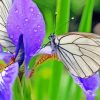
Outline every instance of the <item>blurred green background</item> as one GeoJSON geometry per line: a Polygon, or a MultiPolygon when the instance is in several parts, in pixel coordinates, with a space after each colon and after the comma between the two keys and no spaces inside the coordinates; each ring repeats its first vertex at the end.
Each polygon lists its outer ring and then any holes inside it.
{"type": "MultiPolygon", "coordinates": [[[[63,65],[60,61],[52,60],[48,60],[39,66],[34,74],[30,79],[24,77],[23,76],[21,82],[18,77],[14,83],[13,90],[13,95],[14,100],[85,100],[85,96],[83,92],[79,86],[75,84],[69,73],[67,71],[63,65]]],[[[90,32],[94,32],[94,30],[93,30],[96,24],[100,23],[100,0],[34,0],[34,1],[37,5],[42,13],[46,24],[46,35],[44,40],[44,44],[48,42],[48,36],[52,33],[56,33],[57,35],[62,34],[63,34],[66,32],[73,31],[90,32]],[[70,19],[74,17],[76,19],[72,20],[70,19]]],[[[98,90],[97,93],[96,100],[100,100],[100,90],[98,90]]],[[[30,63],[30,67],[34,66],[34,62],[35,62],[34,58],[33,58],[30,63]]]]}

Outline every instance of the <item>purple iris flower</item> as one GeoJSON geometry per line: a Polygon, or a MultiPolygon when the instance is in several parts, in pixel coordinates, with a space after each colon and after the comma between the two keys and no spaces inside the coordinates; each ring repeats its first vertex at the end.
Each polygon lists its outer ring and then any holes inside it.
{"type": "Polygon", "coordinates": [[[25,66],[26,76],[28,73],[28,65],[31,58],[35,53],[39,50],[44,38],[45,34],[45,24],[43,18],[43,17],[35,3],[31,0],[14,0],[11,8],[9,14],[7,21],[7,31],[14,44],[17,46],[18,40],[20,35],[21,35],[22,33],[23,37],[25,52],[25,66]]]}
{"type": "Polygon", "coordinates": [[[5,69],[3,64],[1,67],[3,67],[0,70],[0,100],[12,100],[12,88],[11,90],[14,81],[16,78],[18,74],[18,68],[22,63],[24,59],[24,54],[25,56],[26,70],[25,70],[27,73],[27,68],[30,60],[33,55],[37,52],[41,45],[45,34],[45,26],[43,18],[38,8],[32,1],[33,0],[8,0],[10,1],[1,0],[0,2],[3,8],[1,9],[0,7],[0,11],[2,11],[2,13],[0,13],[0,34],[1,39],[0,44],[4,47],[6,47],[8,51],[7,52],[3,52],[1,46],[0,48],[1,52],[0,55],[0,59],[4,61],[8,64],[13,55],[15,59],[15,63],[12,64],[7,66],[5,69]],[[9,12],[9,8],[11,8],[10,10],[9,12]],[[7,21],[7,25],[6,23],[7,21]],[[6,30],[7,28],[7,32],[6,30]]]}

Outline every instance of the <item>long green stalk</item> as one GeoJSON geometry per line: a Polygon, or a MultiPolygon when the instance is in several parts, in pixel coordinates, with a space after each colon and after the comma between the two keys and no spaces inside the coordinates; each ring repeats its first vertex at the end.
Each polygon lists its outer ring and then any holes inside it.
{"type": "Polygon", "coordinates": [[[70,14],[70,0],[57,0],[57,4],[56,17],[56,33],[58,34],[62,34],[66,32],[68,32],[69,27],[69,23],[68,23],[70,19],[69,20],[70,14]]]}
{"type": "Polygon", "coordinates": [[[91,32],[92,18],[94,5],[94,0],[86,0],[86,4],[83,11],[81,21],[79,27],[79,31],[82,32],[91,32]]]}

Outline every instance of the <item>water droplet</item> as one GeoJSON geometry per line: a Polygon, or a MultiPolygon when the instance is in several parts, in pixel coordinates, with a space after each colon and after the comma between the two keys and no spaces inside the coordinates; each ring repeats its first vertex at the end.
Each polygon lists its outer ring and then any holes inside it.
{"type": "Polygon", "coordinates": [[[15,41],[16,42],[18,42],[17,38],[15,41]]]}
{"type": "Polygon", "coordinates": [[[39,25],[36,27],[40,28],[40,25],[39,25]]]}
{"type": "Polygon", "coordinates": [[[19,25],[17,25],[17,29],[20,29],[19,25]]]}
{"type": "Polygon", "coordinates": [[[41,15],[39,14],[35,15],[38,17],[41,15]]]}
{"type": "Polygon", "coordinates": [[[41,42],[40,39],[37,41],[41,42]]]}
{"type": "Polygon", "coordinates": [[[33,12],[34,11],[33,7],[30,7],[30,11],[33,12]]]}
{"type": "Polygon", "coordinates": [[[28,20],[26,17],[25,21],[27,22],[28,20]]]}
{"type": "Polygon", "coordinates": [[[55,14],[56,15],[59,13],[56,11],[55,14]]]}
{"type": "Polygon", "coordinates": [[[75,19],[73,16],[71,19],[75,19]]]}
{"type": "Polygon", "coordinates": [[[34,16],[33,12],[32,15],[33,16],[34,16]]]}
{"type": "Polygon", "coordinates": [[[18,10],[16,8],[15,13],[18,13],[18,10]]]}
{"type": "Polygon", "coordinates": [[[34,29],[34,32],[37,32],[37,29],[34,29]]]}

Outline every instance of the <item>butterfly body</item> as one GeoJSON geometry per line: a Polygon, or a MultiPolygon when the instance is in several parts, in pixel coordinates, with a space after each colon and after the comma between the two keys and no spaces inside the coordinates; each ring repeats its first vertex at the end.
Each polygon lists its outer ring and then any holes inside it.
{"type": "Polygon", "coordinates": [[[50,45],[52,49],[53,52],[56,52],[59,58],[64,64],[70,73],[74,75],[75,76],[83,78],[86,78],[93,75],[95,73],[100,69],[100,36],[92,34],[88,34],[72,32],[73,33],[69,33],[69,35],[55,36],[54,34],[49,37],[50,41],[50,45]]]}

